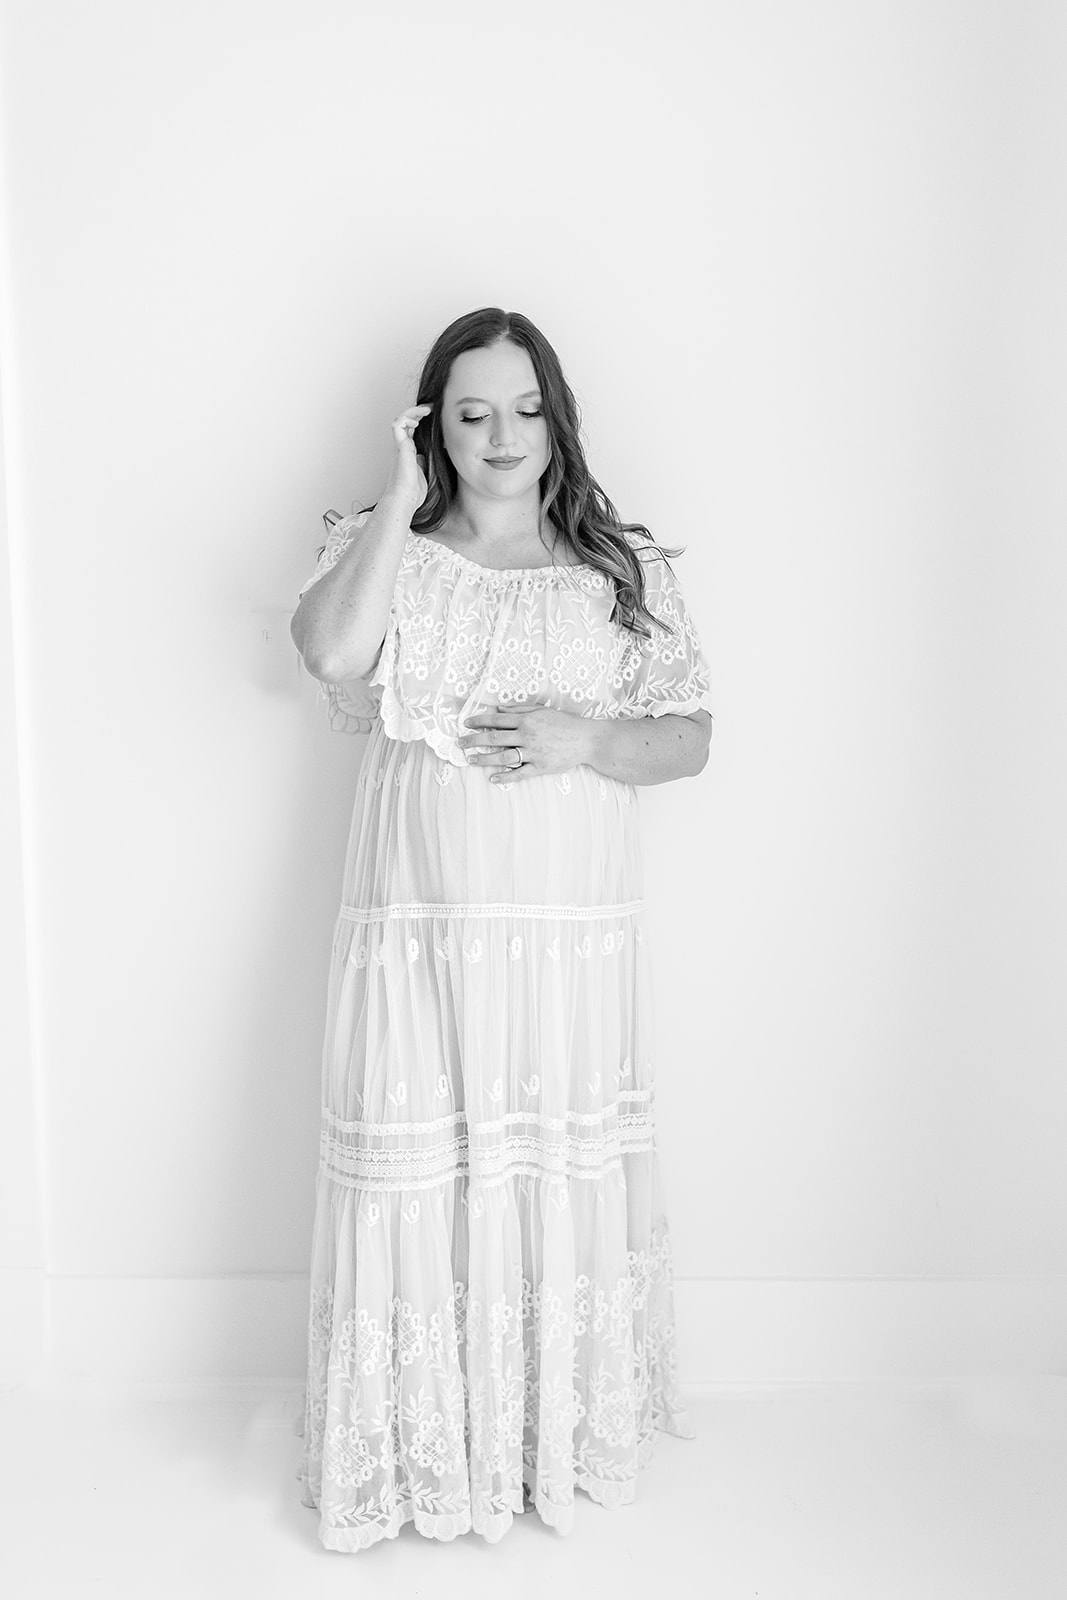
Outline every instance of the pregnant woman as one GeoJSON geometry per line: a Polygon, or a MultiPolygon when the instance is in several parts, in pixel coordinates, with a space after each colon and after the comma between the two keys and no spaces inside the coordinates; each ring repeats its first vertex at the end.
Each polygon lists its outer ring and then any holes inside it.
{"type": "Polygon", "coordinates": [[[584,462],[577,405],[552,346],[526,317],[490,307],[461,317],[441,333],[424,364],[415,405],[394,420],[392,473],[376,505],[335,525],[293,616],[292,637],[340,729],[370,734],[359,775],[329,975],[322,1066],[322,1126],[313,1233],[302,1487],[325,1548],[351,1552],[397,1535],[408,1520],[424,1536],[446,1540],[471,1530],[494,1542],[529,1505],[560,1534],[571,1530],[576,1486],[605,1507],[631,1502],[657,1430],[694,1437],[677,1390],[670,1244],[654,1114],[655,1046],[636,786],[696,776],[706,766],[711,728],[708,664],[673,570],[643,524],[624,524],[584,462]]]}

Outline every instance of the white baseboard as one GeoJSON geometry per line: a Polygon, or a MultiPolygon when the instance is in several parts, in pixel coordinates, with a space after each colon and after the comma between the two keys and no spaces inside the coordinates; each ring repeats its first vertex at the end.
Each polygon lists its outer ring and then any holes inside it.
{"type": "MultiPolygon", "coordinates": [[[[733,1386],[850,1382],[936,1381],[985,1377],[1067,1376],[1067,1279],[674,1280],[680,1383],[686,1391],[733,1386]]],[[[6,1271],[0,1277],[0,1383],[44,1380],[160,1386],[188,1385],[301,1386],[306,1352],[307,1274],[169,1279],[82,1277],[6,1271]]]]}
{"type": "Polygon", "coordinates": [[[912,1381],[1067,1374],[1067,1277],[1054,1278],[944,1279],[679,1280],[674,1285],[680,1375],[688,1384],[735,1384],[912,1381]]]}

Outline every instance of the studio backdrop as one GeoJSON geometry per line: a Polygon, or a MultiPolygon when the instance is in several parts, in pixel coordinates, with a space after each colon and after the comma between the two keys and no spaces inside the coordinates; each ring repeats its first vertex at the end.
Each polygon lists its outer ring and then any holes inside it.
{"type": "Polygon", "coordinates": [[[556,347],[580,404],[589,465],[621,513],[668,545],[712,668],[716,733],[700,777],[639,789],[656,1007],[658,1136],[671,1215],[681,1384],[1064,1371],[1067,1306],[1063,687],[1067,680],[1063,485],[1052,465],[1065,433],[1065,239],[1059,175],[1065,134],[1063,11],[1035,3],[577,3],[477,14],[422,0],[377,8],[324,0],[156,5],[7,2],[2,17],[2,407],[4,475],[0,664],[3,896],[0,1319],[4,1379],[302,1382],[326,971],[363,738],[333,734],[287,628],[333,509],[344,515],[378,496],[423,356],[446,323],[481,305],[523,311],[556,347]]]}

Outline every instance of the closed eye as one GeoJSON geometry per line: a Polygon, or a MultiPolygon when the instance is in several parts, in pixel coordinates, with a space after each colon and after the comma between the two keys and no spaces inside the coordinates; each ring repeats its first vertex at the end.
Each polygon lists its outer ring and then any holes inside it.
{"type": "MultiPolygon", "coordinates": [[[[489,419],[485,416],[466,416],[460,418],[461,422],[468,423],[479,423],[489,419]]],[[[531,412],[519,411],[518,415],[530,419],[542,416],[543,413],[541,409],[531,412]]]]}

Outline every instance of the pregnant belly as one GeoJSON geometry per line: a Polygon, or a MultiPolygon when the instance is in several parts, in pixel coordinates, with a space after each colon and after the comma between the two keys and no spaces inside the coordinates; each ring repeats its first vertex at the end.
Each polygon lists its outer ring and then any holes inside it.
{"type": "Polygon", "coordinates": [[[611,906],[643,897],[638,798],[634,786],[608,777],[585,765],[557,774],[543,774],[505,784],[490,783],[488,766],[459,767],[437,755],[423,740],[401,741],[389,738],[379,723],[368,741],[358,782],[344,873],[344,900],[355,907],[405,903],[611,906]]]}

